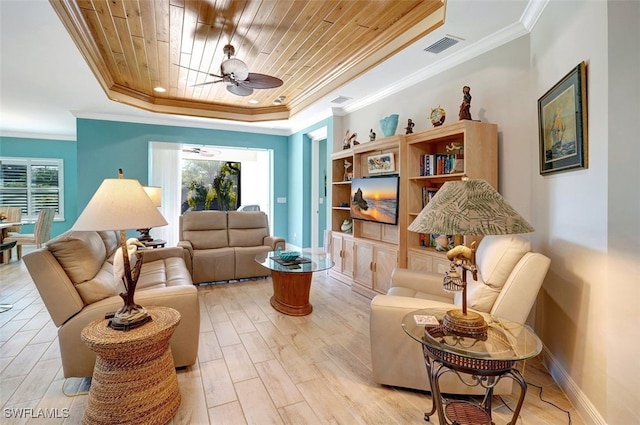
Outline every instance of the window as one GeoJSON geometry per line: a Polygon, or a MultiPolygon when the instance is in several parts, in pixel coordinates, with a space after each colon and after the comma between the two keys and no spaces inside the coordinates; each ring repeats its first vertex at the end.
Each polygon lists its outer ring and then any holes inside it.
{"type": "Polygon", "coordinates": [[[41,208],[56,208],[55,220],[64,220],[64,214],[63,159],[20,158],[0,157],[0,205],[21,207],[23,220],[36,220],[41,208]]]}

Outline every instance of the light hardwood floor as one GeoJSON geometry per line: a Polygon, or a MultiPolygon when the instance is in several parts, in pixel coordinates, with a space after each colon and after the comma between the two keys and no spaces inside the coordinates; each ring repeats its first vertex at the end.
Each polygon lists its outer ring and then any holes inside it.
{"type": "MultiPolygon", "coordinates": [[[[201,315],[201,328],[198,361],[191,367],[177,372],[183,402],[171,424],[263,425],[268,424],[364,424],[424,424],[423,413],[431,404],[430,394],[381,386],[372,382],[368,328],[369,300],[351,292],[350,288],[320,273],[315,273],[311,294],[314,311],[306,317],[291,317],[277,313],[269,304],[272,288],[269,279],[199,287],[201,315]]],[[[9,265],[0,265],[0,303],[13,303],[13,309],[0,315],[0,424],[81,424],[87,395],[65,396],[64,392],[82,394],[88,390],[90,379],[63,379],[55,328],[22,262],[14,258],[9,265]],[[58,418],[13,419],[14,408],[33,414],[52,414],[58,418]]],[[[572,424],[584,424],[538,358],[526,363],[524,375],[528,382],[543,387],[543,397],[571,413],[572,424]]],[[[569,424],[567,413],[541,401],[538,388],[530,386],[518,424],[569,424]]],[[[516,397],[494,397],[493,414],[496,424],[508,423],[511,414],[502,401],[514,406],[516,397]]],[[[438,424],[437,417],[430,422],[438,424]]]]}

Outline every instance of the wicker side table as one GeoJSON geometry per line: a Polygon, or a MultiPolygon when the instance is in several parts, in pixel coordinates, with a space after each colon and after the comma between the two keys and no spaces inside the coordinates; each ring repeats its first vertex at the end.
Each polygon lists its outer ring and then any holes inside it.
{"type": "Polygon", "coordinates": [[[146,307],[153,320],[138,328],[125,332],[113,330],[107,326],[108,320],[97,320],[86,326],[81,333],[81,339],[97,356],[83,423],[107,425],[122,424],[164,424],[171,419],[179,407],[181,400],[174,364],[169,343],[171,337],[180,320],[180,313],[173,309],[164,307],[146,307]]]}

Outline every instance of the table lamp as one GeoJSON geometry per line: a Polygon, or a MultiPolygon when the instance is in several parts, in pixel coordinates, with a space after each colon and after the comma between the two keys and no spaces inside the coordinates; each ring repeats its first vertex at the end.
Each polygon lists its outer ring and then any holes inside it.
{"type": "MultiPolygon", "coordinates": [[[[418,233],[452,235],[499,235],[525,233],[534,231],[533,227],[512,208],[494,188],[485,181],[464,177],[459,181],[448,181],[442,186],[409,226],[407,230],[418,233]]],[[[445,275],[443,286],[446,291],[462,291],[462,310],[449,310],[443,320],[443,325],[446,330],[458,335],[478,337],[486,336],[488,326],[481,314],[467,311],[467,270],[477,281],[477,270],[475,262],[475,243],[468,247],[462,245],[456,246],[447,252],[447,257],[451,262],[451,268],[445,275]],[[463,272],[458,274],[458,268],[463,272]]]]}
{"type": "MultiPolygon", "coordinates": [[[[156,207],[160,207],[162,198],[162,191],[161,187],[155,186],[143,186],[144,191],[145,191],[156,207]]],[[[153,238],[150,233],[151,228],[141,228],[136,230],[140,233],[138,240],[145,242],[153,241],[153,238]]]]}
{"type": "Polygon", "coordinates": [[[109,324],[111,328],[119,330],[128,330],[142,325],[151,319],[144,308],[134,302],[134,295],[142,263],[141,258],[143,253],[135,252],[137,260],[135,265],[132,269],[126,242],[126,230],[163,226],[168,224],[138,181],[131,179],[125,179],[121,168],[118,179],[105,179],[76,221],[71,229],[81,231],[119,231],[124,263],[124,275],[123,280],[125,291],[120,294],[124,301],[124,305],[115,314],[109,324]]]}

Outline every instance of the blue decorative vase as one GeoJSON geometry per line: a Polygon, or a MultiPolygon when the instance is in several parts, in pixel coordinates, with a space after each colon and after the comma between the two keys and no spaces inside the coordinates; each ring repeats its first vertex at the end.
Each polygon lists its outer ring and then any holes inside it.
{"type": "Polygon", "coordinates": [[[384,137],[389,137],[394,135],[396,131],[398,124],[399,114],[393,114],[391,115],[379,120],[382,132],[384,137]]]}

